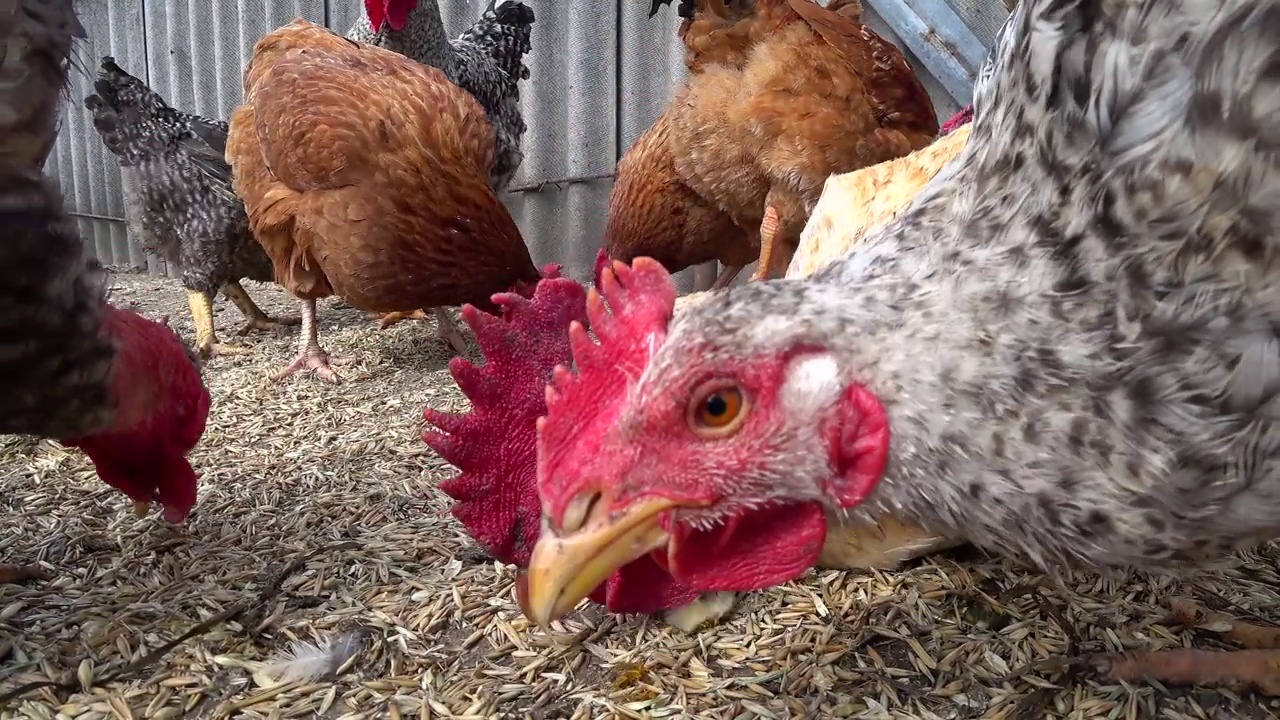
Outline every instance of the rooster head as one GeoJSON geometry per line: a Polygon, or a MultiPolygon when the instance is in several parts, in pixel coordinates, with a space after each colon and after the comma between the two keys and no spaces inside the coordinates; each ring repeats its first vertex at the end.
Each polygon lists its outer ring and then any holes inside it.
{"type": "MultiPolygon", "coordinates": [[[[468,413],[450,414],[428,409],[424,415],[429,427],[422,438],[442,457],[461,471],[459,475],[440,484],[441,490],[455,501],[452,512],[471,536],[496,559],[524,567],[542,530],[542,510],[537,491],[537,424],[546,412],[546,386],[558,366],[572,362],[569,327],[586,322],[585,289],[573,280],[559,277],[559,267],[547,266],[532,293],[512,292],[493,296],[497,315],[488,314],[469,304],[461,314],[474,333],[486,363],[480,367],[461,357],[452,359],[449,370],[472,406],[468,413]]],[[[649,558],[622,565],[583,594],[617,612],[652,612],[686,604],[698,596],[674,582],[666,571],[649,558]]]]}
{"type": "Polygon", "coordinates": [[[162,504],[164,518],[171,522],[182,522],[196,502],[197,478],[186,456],[203,435],[211,398],[203,383],[195,356],[176,334],[164,324],[109,306],[104,306],[104,325],[118,347],[111,377],[111,389],[117,405],[111,425],[92,435],[61,440],[65,445],[82,449],[94,464],[100,478],[144,507],[154,502],[162,504]]]}
{"type": "Polygon", "coordinates": [[[673,323],[675,286],[660,263],[640,257],[630,267],[618,262],[603,273],[599,290],[588,294],[586,309],[597,343],[578,322],[569,331],[576,372],[558,368],[547,391],[547,416],[539,423],[537,480],[545,526],[529,561],[524,610],[542,626],[561,616],[619,568],[646,558],[664,568],[674,583],[697,592],[754,590],[793,580],[815,564],[825,539],[827,509],[855,506],[871,492],[886,465],[889,436],[887,417],[878,399],[859,384],[845,381],[834,358],[818,342],[782,340],[778,328],[752,327],[753,338],[716,337],[717,315],[703,306],[718,298],[717,307],[731,307],[734,294],[769,291],[771,282],[721,292],[700,303],[697,328],[689,329],[683,317],[673,323]]]}
{"type": "Polygon", "coordinates": [[[365,0],[364,3],[367,15],[374,32],[378,32],[385,22],[392,31],[400,31],[405,28],[410,14],[418,5],[418,0],[365,0]]]}

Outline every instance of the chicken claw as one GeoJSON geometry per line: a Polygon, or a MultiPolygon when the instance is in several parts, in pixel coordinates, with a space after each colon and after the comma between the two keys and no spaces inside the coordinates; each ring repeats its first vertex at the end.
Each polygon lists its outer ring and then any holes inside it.
{"type": "Polygon", "coordinates": [[[417,309],[410,312],[393,312],[382,315],[379,324],[379,329],[385,329],[404,320],[424,320],[428,317],[423,309],[417,309]]]}
{"type": "Polygon", "coordinates": [[[225,283],[221,289],[222,294],[234,303],[248,322],[237,332],[238,336],[243,336],[254,330],[268,331],[287,326],[299,325],[301,321],[301,315],[292,315],[273,318],[260,309],[236,279],[225,283]]]}
{"type": "Polygon", "coordinates": [[[302,300],[300,354],[292,363],[272,377],[275,382],[300,371],[311,371],[322,379],[331,383],[341,383],[341,378],[330,366],[330,356],[320,345],[318,339],[318,325],[316,317],[316,303],[314,299],[302,300]]]}
{"type": "Polygon", "coordinates": [[[329,354],[322,348],[317,346],[305,350],[289,365],[271,377],[275,382],[301,371],[310,371],[322,379],[331,383],[337,384],[341,382],[341,377],[331,368],[329,354]]]}
{"type": "Polygon", "coordinates": [[[47,580],[53,578],[49,572],[37,565],[0,565],[0,584],[20,583],[36,579],[47,580]]]}
{"type": "Polygon", "coordinates": [[[432,311],[437,321],[437,332],[439,336],[445,339],[458,354],[463,355],[467,354],[467,346],[462,334],[446,310],[438,307],[432,311]]]}

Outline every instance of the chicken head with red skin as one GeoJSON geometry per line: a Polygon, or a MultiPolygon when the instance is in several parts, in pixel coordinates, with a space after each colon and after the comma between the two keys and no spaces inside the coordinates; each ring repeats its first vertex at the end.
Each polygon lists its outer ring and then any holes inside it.
{"type": "Polygon", "coordinates": [[[196,502],[197,478],[186,456],[203,435],[211,398],[203,384],[195,356],[167,325],[109,305],[104,307],[103,325],[118,347],[111,375],[111,391],[115,395],[116,409],[111,425],[96,433],[82,437],[61,439],[64,445],[82,449],[94,464],[100,478],[143,506],[158,501],[163,507],[163,516],[168,522],[182,522],[196,502]]]}
{"type": "Polygon", "coordinates": [[[364,0],[365,9],[372,28],[376,32],[381,29],[384,21],[391,30],[398,31],[403,30],[408,20],[409,14],[418,6],[418,0],[364,0]]]}
{"type": "MultiPolygon", "coordinates": [[[[440,484],[440,489],[455,501],[451,511],[467,531],[493,558],[524,568],[543,529],[537,486],[537,424],[547,410],[545,387],[558,366],[571,362],[569,327],[587,320],[584,287],[570,279],[559,277],[559,266],[547,266],[537,287],[517,287],[517,291],[493,296],[493,315],[471,305],[463,306],[462,318],[472,329],[485,362],[482,366],[460,357],[450,361],[450,370],[459,388],[471,402],[471,410],[457,415],[428,409],[423,440],[460,473],[440,484]]],[[[647,556],[620,567],[585,593],[615,613],[647,613],[679,607],[696,599],[698,594],[674,581],[668,572],[647,556]]],[[[526,586],[523,574],[516,585],[523,602],[526,586]]]]}
{"type": "Polygon", "coordinates": [[[660,368],[649,361],[664,343],[674,311],[675,287],[668,273],[654,260],[639,257],[630,268],[618,262],[600,275],[600,292],[590,292],[586,307],[598,344],[576,322],[569,331],[577,373],[561,367],[552,375],[545,418],[539,422],[538,484],[546,525],[529,562],[525,611],[542,626],[564,614],[619,568],[647,556],[668,570],[675,581],[697,592],[755,590],[795,579],[816,563],[826,536],[828,512],[857,505],[872,491],[884,471],[889,445],[889,424],[881,401],[861,385],[846,383],[833,357],[817,345],[792,347],[775,355],[745,356],[709,345],[685,347],[660,368]]]}

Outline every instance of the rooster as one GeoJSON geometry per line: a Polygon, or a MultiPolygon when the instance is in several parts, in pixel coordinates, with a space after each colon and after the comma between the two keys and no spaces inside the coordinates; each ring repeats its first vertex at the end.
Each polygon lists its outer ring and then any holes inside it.
{"type": "Polygon", "coordinates": [[[236,305],[248,322],[241,334],[253,329],[264,330],[299,322],[299,317],[273,319],[261,310],[238,282],[242,277],[265,283],[274,279],[270,259],[251,235],[243,206],[230,185],[230,168],[224,159],[226,124],[174,109],[144,83],[122,69],[110,56],[103,57],[93,93],[83,101],[106,148],[119,159],[125,182],[125,199],[143,247],[179,268],[196,331],[196,347],[201,356],[245,353],[246,348],[220,342],[213,322],[213,298],[220,291],[236,305]]]}
{"type": "MultiPolygon", "coordinates": [[[[108,304],[105,270],[89,259],[57,192],[40,172],[56,135],[58,112],[74,37],[85,37],[70,0],[24,0],[20,12],[0,14],[0,49],[14,82],[0,83],[0,177],[0,221],[7,235],[0,252],[0,433],[50,437],[87,452],[102,479],[130,496],[142,509],[155,500],[163,505],[166,520],[182,521],[196,501],[196,477],[185,456],[202,436],[210,402],[194,355],[168,327],[108,304]]],[[[38,568],[0,566],[0,581],[13,581],[40,575],[38,568]]]]}
{"type": "MultiPolygon", "coordinates": [[[[817,560],[831,522],[868,521],[887,515],[1000,552],[1019,553],[1046,568],[1124,566],[1177,572],[1276,536],[1280,526],[1280,474],[1275,463],[1280,296],[1276,235],[1280,209],[1279,0],[1116,0],[1023,0],[1010,21],[991,81],[977,89],[968,143],[912,202],[853,252],[809,277],[754,283],[706,296],[673,318],[674,285],[658,264],[645,258],[605,273],[602,294],[586,301],[597,345],[579,325],[570,330],[576,371],[555,371],[540,427],[537,478],[545,528],[530,555],[524,606],[539,624],[558,617],[632,561],[657,561],[683,586],[696,591],[755,590],[798,578],[817,560]]],[[[1098,662],[1111,678],[1251,684],[1277,663],[1276,650],[1229,654],[1179,649],[1098,662]]]]}

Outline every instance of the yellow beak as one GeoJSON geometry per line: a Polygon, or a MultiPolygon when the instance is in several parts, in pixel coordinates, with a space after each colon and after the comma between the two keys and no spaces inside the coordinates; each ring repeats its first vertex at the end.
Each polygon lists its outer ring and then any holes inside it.
{"type": "Polygon", "coordinates": [[[148,502],[134,501],[134,513],[136,517],[142,517],[149,511],[150,503],[148,502]]]}
{"type": "Polygon", "coordinates": [[[571,610],[619,568],[668,543],[670,535],[658,524],[662,512],[678,505],[675,501],[653,497],[641,500],[606,517],[588,517],[580,530],[559,537],[548,529],[543,533],[534,548],[527,571],[527,590],[522,609],[528,618],[544,628],[571,610]]]}

